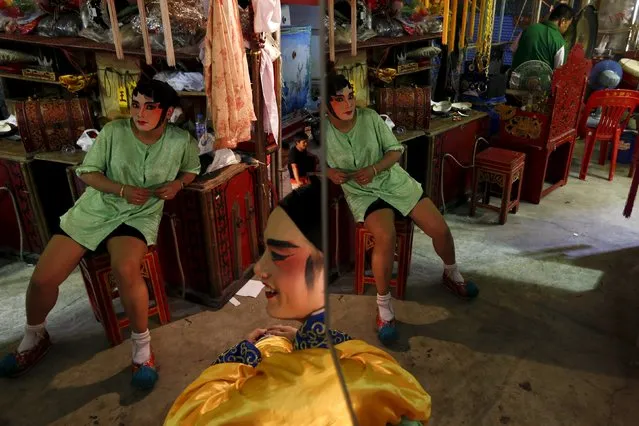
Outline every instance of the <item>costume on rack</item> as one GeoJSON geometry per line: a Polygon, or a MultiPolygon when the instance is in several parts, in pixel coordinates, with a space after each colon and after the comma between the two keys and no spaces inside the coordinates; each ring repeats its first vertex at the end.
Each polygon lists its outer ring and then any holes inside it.
{"type": "Polygon", "coordinates": [[[206,91],[216,135],[217,148],[235,148],[238,142],[243,142],[251,139],[251,131],[252,121],[256,120],[253,105],[251,86],[238,9],[237,2],[230,0],[217,0],[210,3],[207,25],[207,34],[204,42],[205,48],[204,70],[206,91]]]}
{"type": "MultiPolygon", "coordinates": [[[[320,312],[308,318],[296,334],[294,343],[281,336],[266,336],[254,344],[244,341],[224,353],[190,385],[177,399],[167,415],[165,425],[255,424],[266,425],[306,425],[349,424],[348,410],[326,340],[327,336],[324,313],[320,312]]],[[[406,371],[387,353],[360,340],[352,340],[348,335],[330,329],[328,333],[333,341],[356,416],[361,425],[393,425],[426,424],[430,416],[431,406],[430,397],[414,377],[406,371]]]]}
{"type": "MultiPolygon", "coordinates": [[[[347,172],[353,172],[376,163],[389,151],[398,151],[403,152],[404,148],[381,117],[373,110],[365,108],[356,108],[357,119],[355,125],[349,132],[345,133],[337,130],[329,121],[327,127],[327,161],[329,166],[347,172]]],[[[398,164],[394,164],[390,169],[381,172],[367,185],[363,186],[351,180],[342,185],[346,200],[354,217],[356,222],[363,222],[368,208],[375,202],[380,199],[391,205],[404,216],[408,215],[422,197],[423,191],[420,184],[415,180],[398,164]]]]}
{"type": "MultiPolygon", "coordinates": [[[[106,124],[86,156],[81,166],[75,170],[78,175],[94,172],[104,173],[112,181],[149,189],[155,189],[174,179],[179,172],[198,174],[200,169],[197,144],[188,132],[169,124],[159,140],[151,145],[147,145],[138,140],[133,133],[131,120],[123,119],[106,124]]],[[[153,196],[142,206],[134,205],[116,194],[110,194],[88,187],[84,193],[67,213],[61,217],[60,228],[78,243],[90,250],[95,250],[108,235],[123,224],[134,228],[142,234],[149,245],[155,244],[164,204],[164,200],[153,196]]]]}

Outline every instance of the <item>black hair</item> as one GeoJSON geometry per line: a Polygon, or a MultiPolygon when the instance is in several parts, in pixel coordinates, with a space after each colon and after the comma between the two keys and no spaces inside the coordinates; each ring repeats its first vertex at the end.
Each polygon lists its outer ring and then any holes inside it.
{"type": "Polygon", "coordinates": [[[550,21],[560,21],[561,19],[565,19],[569,20],[574,18],[575,14],[573,8],[567,4],[562,3],[555,6],[548,19],[550,21]]]}
{"type": "Polygon", "coordinates": [[[139,80],[132,93],[133,97],[141,94],[151,99],[155,102],[160,103],[160,107],[165,110],[171,107],[175,107],[179,106],[179,97],[176,91],[167,83],[154,79],[144,78],[139,80]]]}
{"type": "Polygon", "coordinates": [[[303,131],[298,131],[292,138],[292,142],[293,144],[297,144],[298,142],[307,140],[309,139],[307,134],[303,131]]]}
{"type": "MultiPolygon", "coordinates": [[[[328,72],[326,79],[326,104],[329,111],[335,117],[335,113],[330,103],[331,97],[336,96],[338,92],[346,88],[354,89],[352,85],[348,79],[344,75],[338,74],[333,68],[328,72]]],[[[334,67],[332,67],[329,65],[329,69],[334,67]]]]}
{"type": "MultiPolygon", "coordinates": [[[[322,245],[322,220],[323,216],[322,199],[322,182],[316,175],[309,176],[310,184],[304,186],[294,190],[281,200],[279,205],[301,232],[319,252],[323,252],[322,245]]],[[[306,262],[305,274],[307,286],[312,287],[314,283],[315,272],[319,264],[323,264],[323,257],[310,255],[306,262]]]]}

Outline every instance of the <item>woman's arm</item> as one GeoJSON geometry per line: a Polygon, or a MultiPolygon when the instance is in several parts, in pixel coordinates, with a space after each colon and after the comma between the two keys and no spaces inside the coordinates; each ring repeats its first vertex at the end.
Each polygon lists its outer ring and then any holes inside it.
{"type": "Polygon", "coordinates": [[[113,181],[100,172],[91,172],[89,173],[84,173],[79,176],[79,179],[83,181],[84,183],[101,192],[119,195],[122,186],[123,185],[113,181]]]}
{"type": "Polygon", "coordinates": [[[384,154],[382,159],[377,163],[372,165],[377,174],[382,171],[389,169],[391,167],[401,159],[402,153],[401,151],[389,151],[384,154]]]}
{"type": "Polygon", "coordinates": [[[101,192],[118,195],[126,199],[131,204],[138,205],[142,205],[146,203],[151,195],[151,191],[143,188],[139,188],[128,185],[124,185],[113,181],[100,172],[89,172],[87,173],[82,173],[79,177],[84,183],[101,192]]]}

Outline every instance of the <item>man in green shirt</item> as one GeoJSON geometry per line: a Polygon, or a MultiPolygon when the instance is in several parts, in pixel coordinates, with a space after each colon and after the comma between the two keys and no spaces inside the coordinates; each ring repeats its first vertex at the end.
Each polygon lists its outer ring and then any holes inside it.
{"type": "Polygon", "coordinates": [[[531,25],[522,33],[513,59],[512,68],[513,70],[525,62],[533,60],[538,60],[547,63],[551,68],[555,69],[563,65],[567,52],[565,52],[565,42],[563,35],[569,28],[574,17],[574,13],[571,7],[565,4],[559,4],[554,8],[547,21],[531,25]]]}

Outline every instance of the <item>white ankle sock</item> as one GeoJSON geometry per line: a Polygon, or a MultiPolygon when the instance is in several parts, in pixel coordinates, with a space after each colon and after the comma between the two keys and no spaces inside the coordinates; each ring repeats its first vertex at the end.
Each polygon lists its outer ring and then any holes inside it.
{"type": "Polygon", "coordinates": [[[25,328],[25,334],[17,350],[19,352],[23,352],[34,348],[43,337],[45,330],[45,323],[40,324],[31,326],[27,324],[25,328]]]}
{"type": "Polygon", "coordinates": [[[457,264],[452,264],[454,265],[445,265],[444,270],[445,268],[445,272],[450,279],[457,283],[464,283],[465,281],[463,277],[459,271],[457,264]]]}
{"type": "Polygon", "coordinates": [[[146,332],[140,333],[131,332],[132,350],[132,359],[135,364],[142,364],[149,360],[151,356],[151,349],[150,345],[151,339],[150,332],[147,328],[146,332]]]}
{"type": "Polygon", "coordinates": [[[393,320],[395,316],[393,308],[391,303],[392,299],[390,291],[384,295],[377,294],[377,303],[379,311],[380,318],[384,321],[389,321],[393,320]]]}

